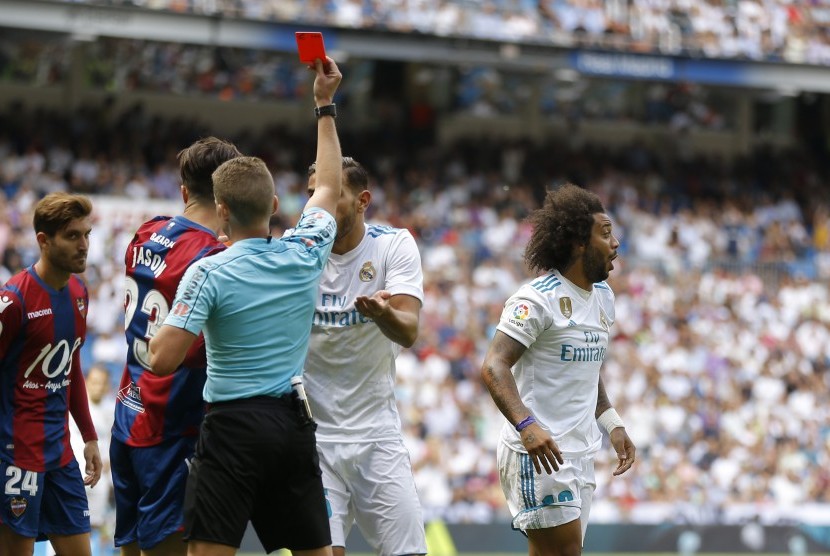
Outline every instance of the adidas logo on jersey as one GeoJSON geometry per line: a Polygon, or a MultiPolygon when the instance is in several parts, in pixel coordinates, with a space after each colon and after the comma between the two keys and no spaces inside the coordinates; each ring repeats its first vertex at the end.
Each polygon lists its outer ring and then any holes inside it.
{"type": "Polygon", "coordinates": [[[573,320],[569,320],[568,325],[568,327],[574,327],[578,325],[573,321],[573,320]]]}

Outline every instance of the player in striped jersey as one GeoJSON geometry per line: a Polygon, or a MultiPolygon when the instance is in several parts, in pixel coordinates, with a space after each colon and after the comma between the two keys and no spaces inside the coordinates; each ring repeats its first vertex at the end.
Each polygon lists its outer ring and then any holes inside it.
{"type": "Polygon", "coordinates": [[[117,397],[110,453],[116,504],[115,542],[125,556],[144,554],[171,555],[186,553],[186,544],[181,541],[184,491],[188,472],[187,460],[192,457],[204,409],[202,390],[204,386],[206,362],[203,339],[199,339],[181,365],[181,371],[163,378],[149,372],[148,343],[169,313],[180,280],[187,268],[196,261],[225,249],[215,233],[218,228],[211,175],[221,163],[241,155],[233,144],[213,137],[199,140],[179,153],[184,212],[174,217],[159,216],[141,225],[126,251],[125,331],[128,354],[117,397]]]}
{"type": "MultiPolygon", "coordinates": [[[[343,187],[337,207],[337,236],[320,281],[304,373],[311,408],[318,424],[317,444],[330,513],[329,519],[334,556],[345,555],[345,541],[354,522],[377,554],[386,556],[427,553],[422,514],[407,451],[402,440],[401,424],[395,400],[395,359],[403,347],[410,347],[417,339],[420,310],[423,300],[423,280],[419,250],[409,230],[365,223],[364,216],[371,199],[366,170],[350,157],[343,157],[343,187]]],[[[316,190],[315,166],[309,169],[309,192],[316,190]]]]}
{"type": "Polygon", "coordinates": [[[36,537],[47,536],[58,554],[90,555],[89,513],[84,484],[94,486],[100,477],[102,466],[95,430],[90,415],[79,351],[85,340],[88,294],[84,283],[74,274],[84,272],[89,244],[91,204],[85,197],[55,192],[43,198],[35,207],[34,225],[41,256],[36,263],[11,278],[0,291],[0,476],[5,481],[0,503],[0,554],[31,554],[36,537]],[[70,446],[68,412],[72,413],[84,439],[85,478],[81,473],[70,446]]]}
{"type": "Polygon", "coordinates": [[[527,534],[531,555],[570,556],[580,555],[595,485],[593,459],[602,444],[598,423],[606,429],[620,461],[613,475],[622,474],[632,466],[636,452],[620,418],[609,402],[599,371],[606,356],[614,317],[614,294],[604,281],[610,274],[619,244],[600,200],[594,194],[570,184],[548,193],[543,207],[532,215],[534,230],[524,255],[530,269],[544,271],[541,276],[520,288],[506,303],[482,368],[482,378],[507,421],[503,427],[498,455],[501,482],[513,519],[513,527],[527,534]]]}

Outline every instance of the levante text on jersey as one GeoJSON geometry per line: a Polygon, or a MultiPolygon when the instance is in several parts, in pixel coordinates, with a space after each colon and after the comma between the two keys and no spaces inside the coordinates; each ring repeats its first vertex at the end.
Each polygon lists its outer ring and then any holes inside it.
{"type": "Polygon", "coordinates": [[[125,333],[128,346],[127,360],[117,395],[113,436],[120,441],[135,447],[156,445],[167,439],[197,434],[204,410],[202,391],[205,380],[206,360],[202,336],[191,348],[180,369],[172,375],[161,377],[149,372],[149,341],[162,325],[171,308],[179,282],[185,271],[195,261],[224,249],[224,245],[217,240],[214,232],[181,216],[171,217],[157,217],[145,223],[139,228],[126,251],[125,333]]]}

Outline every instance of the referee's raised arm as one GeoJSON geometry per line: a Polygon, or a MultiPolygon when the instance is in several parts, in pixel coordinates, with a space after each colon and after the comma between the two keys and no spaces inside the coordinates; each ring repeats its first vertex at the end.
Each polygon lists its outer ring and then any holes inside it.
{"type": "Polygon", "coordinates": [[[342,167],[341,150],[335,124],[336,108],[333,102],[334,95],[341,80],[342,76],[335,62],[329,57],[324,61],[317,59],[313,68],[316,73],[313,89],[316,108],[314,112],[318,121],[318,135],[316,159],[316,171],[317,177],[316,188],[305,206],[306,210],[312,207],[322,208],[334,216],[341,191],[342,167]]]}

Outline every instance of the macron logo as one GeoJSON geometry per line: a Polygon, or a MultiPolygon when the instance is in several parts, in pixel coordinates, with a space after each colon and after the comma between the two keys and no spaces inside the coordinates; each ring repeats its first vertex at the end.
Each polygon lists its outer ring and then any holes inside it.
{"type": "Polygon", "coordinates": [[[52,309],[50,308],[43,309],[27,313],[27,316],[30,320],[44,316],[52,315],[52,309]]]}
{"type": "Polygon", "coordinates": [[[13,302],[11,298],[10,297],[6,295],[2,295],[1,297],[0,295],[0,313],[4,312],[6,308],[8,308],[13,302]]]}

